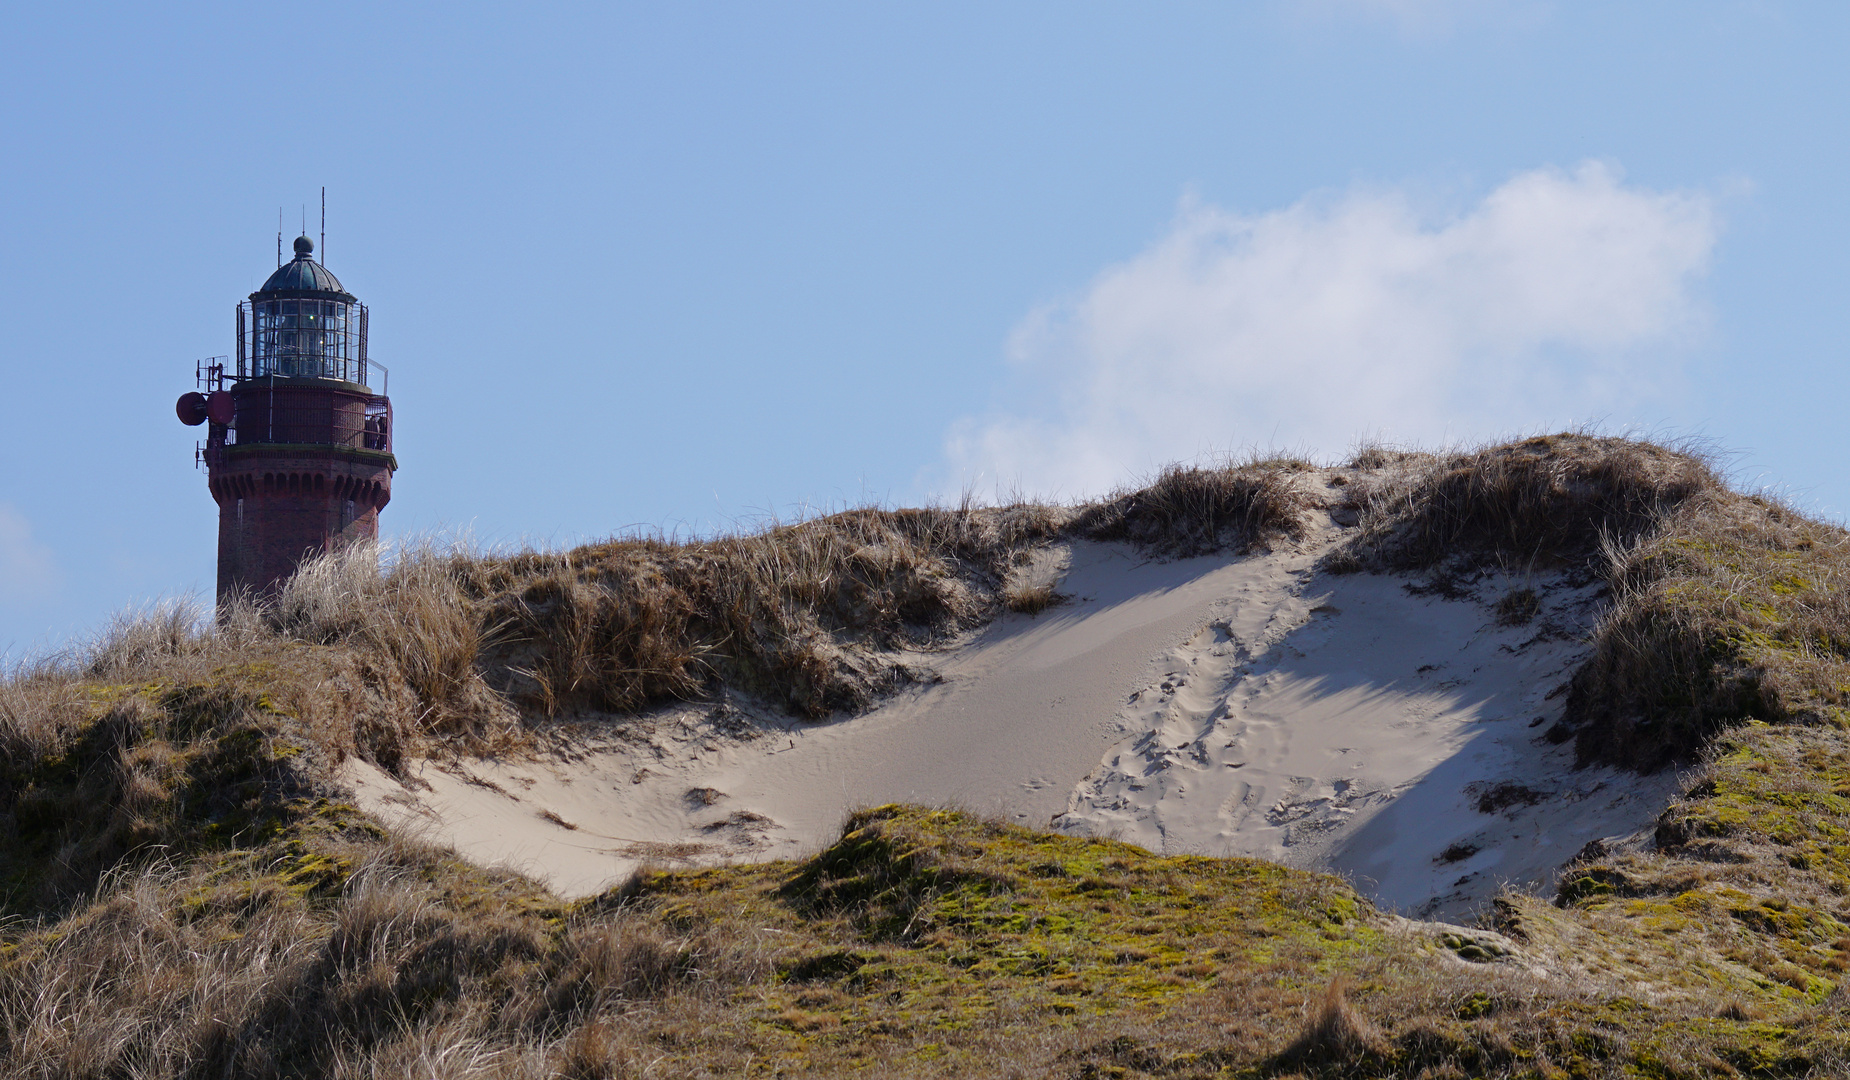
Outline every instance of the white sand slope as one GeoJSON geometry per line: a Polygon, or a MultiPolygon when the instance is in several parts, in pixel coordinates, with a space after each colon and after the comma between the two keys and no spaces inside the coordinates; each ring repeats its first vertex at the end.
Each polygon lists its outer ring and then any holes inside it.
{"type": "Polygon", "coordinates": [[[1485,901],[1503,881],[1542,886],[1586,841],[1646,831],[1673,792],[1674,778],[1573,770],[1571,749],[1541,745],[1538,736],[1560,713],[1557,691],[1577,660],[1579,634],[1593,614],[1590,595],[1542,582],[1543,614],[1527,627],[1501,627],[1485,603],[1412,595],[1401,577],[1318,575],[1314,564],[1340,532],[1330,525],[1301,545],[1250,557],[1153,562],[1124,547],[1082,543],[1050,553],[1038,568],[1075,599],[1036,618],[1009,614],[951,650],[911,658],[943,676],[861,717],[810,726],[739,703],[669,708],[570,758],[416,766],[409,787],[360,762],[347,771],[361,805],[480,861],[535,873],[569,896],[597,892],[645,860],[787,857],[831,841],[851,808],[893,801],[959,805],[1066,832],[1115,835],[1155,850],[1252,855],[1348,874],[1379,901],[1421,916],[1456,916],[1485,901]]]}
{"type": "Polygon", "coordinates": [[[1212,623],[1167,654],[1162,680],[1138,692],[1125,712],[1136,735],[1110,752],[1099,770],[1076,787],[1069,812],[1055,822],[1064,831],[1117,836],[1156,850],[1248,855],[1345,874],[1379,902],[1423,916],[1456,916],[1483,902],[1503,882],[1530,887],[1551,885],[1554,871],[1590,840],[1646,830],[1676,790],[1674,776],[1643,778],[1605,768],[1574,771],[1572,747],[1548,745],[1539,735],[1559,716],[1560,691],[1583,653],[1578,633],[1594,612],[1588,591],[1543,587],[1547,609],[1534,623],[1502,627],[1485,605],[1409,594],[1403,578],[1354,575],[1314,577],[1280,606],[1270,630],[1252,635],[1237,624],[1212,623]]]}

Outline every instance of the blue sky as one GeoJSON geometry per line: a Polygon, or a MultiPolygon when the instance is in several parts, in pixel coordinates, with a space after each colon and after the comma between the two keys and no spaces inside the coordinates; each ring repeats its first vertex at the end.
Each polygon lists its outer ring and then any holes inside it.
{"type": "Polygon", "coordinates": [[[967,488],[1077,496],[1131,481],[1169,460],[1270,445],[1340,458],[1360,435],[1430,443],[1587,422],[1712,439],[1745,483],[1771,485],[1832,518],[1850,506],[1844,469],[1845,336],[1850,6],[1816,1],[1279,0],[1149,5],[1064,2],[1037,4],[318,5],[289,19],[245,6],[34,5],[12,13],[0,73],[0,360],[11,392],[0,495],[0,653],[44,651],[132,604],[211,588],[216,513],[172,407],[199,358],[231,350],[232,307],[273,269],[277,206],[293,226],[328,186],[327,265],[373,309],[373,354],[391,366],[401,468],[383,524],[388,537],[464,529],[482,543],[568,544],[638,527],[688,533],[869,500],[906,503],[967,488]]]}

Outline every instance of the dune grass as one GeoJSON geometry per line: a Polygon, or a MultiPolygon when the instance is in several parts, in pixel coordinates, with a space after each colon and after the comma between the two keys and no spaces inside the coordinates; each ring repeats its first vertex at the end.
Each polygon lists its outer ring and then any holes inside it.
{"type": "Polygon", "coordinates": [[[1146,485],[1080,508],[1069,527],[1072,533],[1092,540],[1129,542],[1168,556],[1188,557],[1229,549],[1240,555],[1278,540],[1300,538],[1304,532],[1303,515],[1315,500],[1294,480],[1313,466],[1298,459],[1256,457],[1252,460],[1211,468],[1174,465],[1162,470],[1146,485]]]}
{"type": "Polygon", "coordinates": [[[1360,512],[1361,534],[1346,546],[1347,568],[1404,571],[1470,567],[1488,562],[1503,566],[1594,564],[1607,546],[1628,544],[1658,529],[1664,518],[1690,499],[1727,490],[1707,456],[1697,447],[1665,446],[1646,441],[1580,433],[1565,433],[1459,452],[1432,454],[1363,449],[1351,464],[1358,474],[1348,489],[1350,504],[1360,512]]]}
{"type": "Polygon", "coordinates": [[[806,715],[858,708],[907,679],[907,659],[1020,602],[1019,569],[1036,546],[1071,537],[1133,541],[1162,556],[1254,549],[1308,537],[1323,497],[1289,461],[1163,473],[1151,487],[1090,506],[854,511],[750,535],[687,543],[629,539],[563,553],[499,557],[430,549],[379,570],[364,551],[312,564],[269,607],[233,609],[216,626],[184,606],[129,615],[72,654],[11,671],[0,691],[0,1073],[29,1077],[1232,1076],[1829,1076],[1850,1070],[1850,733],[1845,729],[1844,531],[1725,485],[1702,457],[1644,443],[1569,434],[1446,456],[1369,451],[1330,475],[1359,524],[1328,565],[1448,578],[1543,564],[1609,582],[1612,598],[1553,738],[1574,740],[1584,762],[1688,769],[1688,792],[1664,813],[1650,848],[1589,846],[1553,898],[1504,895],[1478,931],[1408,924],[1375,910],[1343,881],[1249,860],[1156,856],[1122,844],[1040,834],[953,811],[888,806],[858,813],[832,846],[804,861],[646,874],[598,898],[567,905],[530,882],[387,833],[344,801],[331,769],[350,753],[396,768],[411,754],[514,748],[573,714],[622,712],[730,686],[806,715]]]}
{"type": "Polygon", "coordinates": [[[1054,507],[1019,506],[910,510],[859,509],[757,533],[686,544],[638,538],[592,545],[558,556],[458,560],[455,574],[492,633],[479,660],[496,689],[527,708],[553,715],[576,707],[625,712],[669,699],[692,697],[717,684],[729,685],[810,717],[859,710],[913,676],[895,652],[938,642],[995,614],[1009,574],[1035,548],[1056,536],[1066,515],[1054,507]]]}

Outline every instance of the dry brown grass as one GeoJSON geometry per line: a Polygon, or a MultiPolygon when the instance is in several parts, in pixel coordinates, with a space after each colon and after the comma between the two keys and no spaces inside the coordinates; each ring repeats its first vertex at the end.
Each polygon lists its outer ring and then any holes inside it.
{"type": "Polygon", "coordinates": [[[221,644],[210,631],[211,613],[195,599],[185,598],[129,610],[114,616],[100,634],[80,644],[72,654],[62,658],[67,665],[73,664],[86,677],[107,681],[127,679],[172,660],[205,656],[221,644]]]}
{"type": "Polygon", "coordinates": [[[1349,497],[1361,516],[1362,534],[1348,552],[1351,568],[1410,570],[1430,568],[1448,560],[1490,561],[1509,566],[1591,564],[1607,542],[1627,543],[1655,529],[1663,516],[1697,495],[1726,489],[1700,449],[1579,433],[1565,433],[1462,452],[1433,455],[1366,451],[1356,459],[1368,474],[1349,485],[1349,497]]]}
{"type": "Polygon", "coordinates": [[[1034,616],[1070,600],[1067,594],[1060,593],[1052,583],[1037,583],[1011,586],[1004,593],[1003,604],[1009,611],[1034,616]]]}
{"type": "Polygon", "coordinates": [[[279,970],[297,970],[313,962],[312,920],[299,912],[275,912],[252,921],[230,940],[213,940],[220,928],[191,925],[178,910],[173,893],[182,875],[156,868],[106,884],[93,907],[69,923],[64,934],[20,941],[0,983],[0,1030],[4,1035],[6,1059],[16,1067],[36,1067],[72,1077],[119,1075],[132,1062],[146,1075],[182,1076],[198,1058],[200,1041],[211,1036],[218,1018],[245,1012],[279,970]]]}
{"type": "Polygon", "coordinates": [[[1716,730],[1747,719],[1842,723],[1850,677],[1850,537],[1841,528],[1809,519],[1768,498],[1720,492],[1687,502],[1654,535],[1608,549],[1614,602],[1597,630],[1595,656],[1575,675],[1567,716],[1583,760],[1625,761],[1647,769],[1692,759],[1716,730]]]}
{"type": "Polygon", "coordinates": [[[1379,1030],[1348,1001],[1346,981],[1340,977],[1331,981],[1323,996],[1309,1012],[1303,1032],[1283,1053],[1284,1060],[1299,1063],[1345,1066],[1384,1056],[1387,1046],[1379,1030]]]}
{"type": "Polygon", "coordinates": [[[582,708],[622,712],[728,685],[810,717],[863,709],[880,695],[910,681],[914,672],[894,654],[905,648],[933,645],[995,613],[1008,569],[1057,535],[1067,514],[1056,508],[1023,505],[891,511],[856,510],[753,534],[686,543],[644,539],[614,541],[561,554],[456,560],[456,572],[485,626],[492,627],[478,663],[493,686],[524,707],[551,715],[582,708]]]}
{"type": "Polygon", "coordinates": [[[1144,488],[1120,492],[1103,502],[1083,508],[1071,524],[1074,534],[1095,540],[1132,542],[1166,555],[1185,557],[1205,554],[1227,548],[1239,554],[1282,538],[1297,538],[1303,534],[1302,514],[1312,502],[1294,480],[1311,466],[1295,459],[1257,459],[1243,464],[1206,468],[1173,465],[1164,469],[1144,488]]]}
{"type": "Polygon", "coordinates": [[[247,615],[284,638],[317,644],[346,646],[390,664],[424,706],[423,727],[428,731],[487,739],[513,723],[512,713],[486,686],[477,667],[482,651],[498,627],[484,621],[464,590],[459,564],[468,554],[424,544],[400,551],[387,572],[380,574],[373,545],[356,545],[308,562],[286,583],[272,603],[247,615]]]}
{"type": "Polygon", "coordinates": [[[731,952],[661,937],[655,928],[618,919],[555,936],[535,890],[507,894],[442,854],[388,849],[359,867],[325,899],[271,884],[266,892],[235,897],[210,873],[154,869],[106,883],[91,908],[55,931],[18,934],[0,980],[0,1037],[6,1061],[35,1075],[180,1077],[193,1076],[554,1076],[594,1064],[586,1020],[653,1002],[658,1007],[736,973],[719,969],[731,952]],[[479,903],[460,906],[444,888],[482,888],[479,903]]]}
{"type": "Polygon", "coordinates": [[[0,761],[8,766],[37,761],[59,752],[90,715],[90,704],[78,678],[55,662],[42,661],[18,670],[0,681],[0,761]]]}

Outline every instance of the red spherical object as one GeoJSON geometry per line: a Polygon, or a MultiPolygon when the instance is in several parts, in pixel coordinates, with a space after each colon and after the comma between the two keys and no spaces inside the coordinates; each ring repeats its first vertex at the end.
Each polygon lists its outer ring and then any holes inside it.
{"type": "Polygon", "coordinates": [[[208,402],[206,396],[197,392],[189,392],[180,396],[176,405],[176,412],[181,422],[189,426],[196,426],[205,422],[208,416],[208,402]]]}
{"type": "Polygon", "coordinates": [[[230,392],[223,390],[216,390],[206,398],[206,416],[216,425],[230,425],[235,417],[235,401],[230,392]]]}

